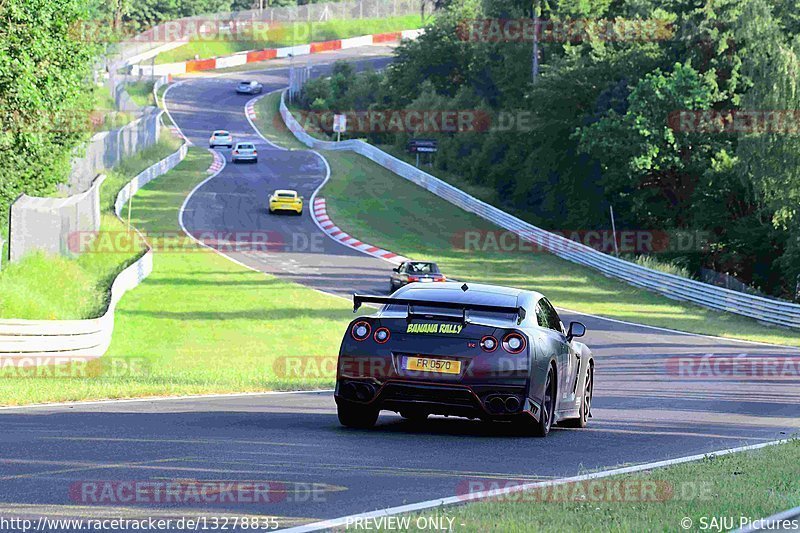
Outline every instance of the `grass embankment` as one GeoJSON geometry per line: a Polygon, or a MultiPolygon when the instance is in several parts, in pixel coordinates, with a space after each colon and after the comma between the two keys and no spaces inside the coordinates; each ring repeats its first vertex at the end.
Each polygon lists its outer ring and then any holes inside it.
{"type": "Polygon", "coordinates": [[[140,81],[128,83],[124,86],[126,91],[130,96],[134,103],[143,107],[156,105],[153,92],[154,81],[150,80],[151,81],[140,81]]]}
{"type": "Polygon", "coordinates": [[[194,40],[183,46],[159,54],[155,60],[156,64],[178,62],[193,59],[198,55],[201,59],[228,55],[248,50],[291,46],[379,33],[392,32],[420,28],[421,24],[419,15],[407,15],[377,19],[332,20],[325,22],[295,22],[278,26],[263,32],[240,36],[235,41],[233,37],[225,36],[194,40]]]}
{"type": "MultiPolygon", "coordinates": [[[[138,287],[124,296],[117,308],[113,342],[103,360],[121,362],[124,368],[140,368],[129,375],[103,376],[87,379],[23,378],[0,380],[0,404],[13,404],[158,395],[176,395],[328,387],[334,382],[333,366],[303,365],[307,378],[285,377],[279,361],[284,357],[328,356],[334,361],[343,330],[353,315],[347,301],[246,269],[209,250],[195,247],[183,239],[165,242],[163,248],[184,249],[179,253],[155,250],[154,272],[138,287]]],[[[179,234],[178,213],[186,195],[204,178],[212,157],[206,150],[192,149],[184,162],[137,193],[133,201],[132,224],[151,236],[171,232],[179,234]]]]}
{"type": "Polygon", "coordinates": [[[632,475],[620,476],[538,492],[507,496],[505,501],[488,501],[412,515],[412,525],[419,516],[453,517],[454,530],[467,532],[500,531],[510,532],[545,531],[637,531],[724,530],[709,526],[711,517],[735,517],[732,529],[738,529],[741,516],[754,520],[800,505],[800,479],[797,475],[797,465],[800,461],[800,439],[784,445],[719,457],[711,457],[700,461],[632,475]],[[598,487],[602,494],[618,480],[635,489],[630,497],[592,497],[589,488],[598,487]],[[637,498],[637,487],[645,488],[644,497],[637,498]],[[655,491],[647,491],[647,487],[655,487],[655,491]],[[588,498],[580,499],[583,492],[588,498]]]}
{"type": "MultiPolygon", "coordinates": [[[[102,315],[107,307],[110,287],[117,275],[141,255],[142,250],[131,250],[126,253],[100,253],[88,251],[72,259],[64,257],[35,253],[13,263],[5,265],[0,275],[0,318],[35,319],[79,319],[92,318],[102,315]]],[[[126,232],[126,226],[113,214],[113,206],[117,193],[130,179],[176,150],[181,143],[166,134],[160,142],[124,160],[108,174],[100,189],[101,201],[101,232],[126,232]]]]}
{"type": "MultiPolygon", "coordinates": [[[[462,210],[361,156],[347,152],[324,152],[331,166],[332,178],[320,194],[328,200],[328,213],[342,230],[376,246],[416,259],[437,261],[445,273],[460,280],[485,282],[541,291],[560,307],[618,319],[690,332],[789,345],[800,346],[800,331],[767,326],[738,315],[721,313],[672,300],[603,276],[596,271],[561,259],[543,251],[522,250],[510,240],[510,251],[501,251],[503,230],[481,218],[462,210]],[[465,232],[479,232],[477,248],[463,249],[465,232]],[[486,236],[498,237],[497,243],[486,236]]],[[[299,144],[287,128],[277,128],[278,98],[268,97],[260,101],[258,107],[258,123],[262,133],[275,142],[293,148],[299,144]]]]}

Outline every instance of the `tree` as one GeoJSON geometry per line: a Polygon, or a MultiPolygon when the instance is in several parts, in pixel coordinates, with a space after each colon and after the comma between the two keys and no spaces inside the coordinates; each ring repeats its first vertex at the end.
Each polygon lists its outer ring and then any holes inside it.
{"type": "Polygon", "coordinates": [[[784,291],[791,292],[795,277],[800,274],[800,243],[793,236],[800,234],[800,137],[796,116],[800,111],[800,41],[786,43],[778,20],[773,16],[771,7],[766,0],[752,0],[747,3],[736,35],[743,44],[743,60],[742,69],[747,90],[742,98],[742,109],[758,111],[765,121],[756,125],[764,127],[742,135],[739,140],[737,154],[739,163],[737,167],[741,179],[753,183],[762,204],[771,214],[770,223],[784,235],[786,250],[779,262],[785,275],[784,291]]]}
{"type": "Polygon", "coordinates": [[[91,15],[91,7],[83,0],[8,0],[0,5],[0,132],[0,212],[5,212],[18,193],[41,194],[52,191],[57,183],[64,182],[69,175],[71,158],[75,150],[89,135],[86,120],[92,107],[92,68],[99,47],[83,40],[70,30],[91,15]]]}
{"type": "Polygon", "coordinates": [[[605,196],[613,201],[628,220],[653,227],[686,226],[699,176],[706,170],[711,157],[727,144],[725,140],[689,131],[681,131],[680,124],[670,123],[670,112],[677,110],[708,110],[713,106],[716,92],[713,77],[702,75],[689,65],[676,64],[672,72],[666,73],[657,70],[641,79],[628,97],[628,108],[623,115],[612,110],[606,117],[580,130],[580,149],[600,163],[605,196]]]}

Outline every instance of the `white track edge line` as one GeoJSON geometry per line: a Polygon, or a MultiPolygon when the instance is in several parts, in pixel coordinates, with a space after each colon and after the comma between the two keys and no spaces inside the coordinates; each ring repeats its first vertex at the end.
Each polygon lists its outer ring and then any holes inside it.
{"type": "Polygon", "coordinates": [[[165,90],[163,96],[162,94],[163,109],[172,123],[179,133],[184,142],[190,146],[194,145],[189,138],[185,136],[182,130],[171,114],[168,108],[167,101],[167,96],[170,90],[175,87],[179,86],[183,84],[189,80],[182,80],[174,83],[170,83],[165,90]]]}
{"type": "Polygon", "coordinates": [[[325,530],[345,526],[357,519],[373,519],[381,517],[430,509],[438,507],[462,504],[539,488],[604,478],[617,475],[633,473],[701,460],[711,456],[722,456],[745,451],[755,450],[771,446],[789,443],[791,438],[768,442],[660,461],[625,467],[618,468],[587,474],[553,480],[528,483],[506,488],[447,497],[340,517],[282,530],[287,533],[301,533],[325,530]]]}
{"type": "Polygon", "coordinates": [[[290,149],[276,144],[265,137],[257,126],[247,112],[248,106],[252,106],[255,114],[255,104],[260,100],[275,93],[279,93],[285,90],[283,87],[258,96],[248,101],[245,105],[245,116],[251,127],[264,142],[273,147],[279,150],[286,151],[290,151],[290,149]]]}
{"type": "Polygon", "coordinates": [[[274,391],[219,393],[197,394],[181,396],[146,396],[134,398],[120,398],[116,399],[112,398],[95,400],[86,400],[71,402],[64,402],[44,403],[10,406],[0,406],[0,411],[24,410],[29,409],[44,409],[66,407],[75,407],[95,405],[125,403],[131,403],[190,400],[258,396],[281,395],[311,393],[332,393],[335,389],[311,389],[307,390],[274,391]]]}

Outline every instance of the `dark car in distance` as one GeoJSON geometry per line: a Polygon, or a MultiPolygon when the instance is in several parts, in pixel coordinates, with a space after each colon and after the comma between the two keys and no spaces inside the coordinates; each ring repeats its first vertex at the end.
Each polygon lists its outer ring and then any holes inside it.
{"type": "Polygon", "coordinates": [[[436,282],[446,282],[446,278],[441,272],[437,264],[433,262],[425,261],[406,261],[394,269],[390,277],[390,293],[410,283],[419,282],[423,283],[436,282]]]}

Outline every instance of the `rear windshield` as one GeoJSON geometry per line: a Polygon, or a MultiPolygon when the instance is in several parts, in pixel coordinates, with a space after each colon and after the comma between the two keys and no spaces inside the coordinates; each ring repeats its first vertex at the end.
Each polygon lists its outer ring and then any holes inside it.
{"type": "Polygon", "coordinates": [[[215,132],[214,136],[228,136],[229,134],[229,132],[225,131],[218,131],[220,132],[215,132]]]}
{"type": "Polygon", "coordinates": [[[239,149],[243,149],[247,150],[254,149],[254,146],[251,144],[241,144],[237,147],[239,147],[239,149]]]}
{"type": "Polygon", "coordinates": [[[277,196],[281,198],[295,198],[296,195],[291,193],[278,193],[278,195],[277,196]]]}
{"type": "Polygon", "coordinates": [[[439,267],[434,263],[409,263],[407,269],[408,273],[439,273],[439,267]]]}

